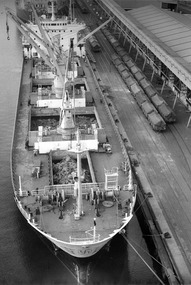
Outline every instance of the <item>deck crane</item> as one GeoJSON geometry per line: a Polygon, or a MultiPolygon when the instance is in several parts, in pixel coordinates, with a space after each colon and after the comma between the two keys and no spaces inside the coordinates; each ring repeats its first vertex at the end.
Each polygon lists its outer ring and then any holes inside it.
{"type": "MultiPolygon", "coordinates": [[[[33,11],[36,22],[39,28],[39,30],[42,36],[44,41],[50,57],[53,61],[57,70],[59,77],[61,80],[63,88],[62,101],[62,106],[60,114],[60,123],[58,128],[57,129],[58,132],[61,133],[64,138],[65,138],[73,134],[75,126],[71,111],[72,107],[68,93],[65,89],[65,85],[67,80],[67,74],[69,61],[72,57],[74,47],[73,40],[74,39],[70,39],[70,45],[68,51],[68,56],[65,69],[65,74],[63,79],[63,77],[51,46],[50,45],[50,41],[47,36],[42,26],[41,25],[39,18],[33,5],[32,3],[31,5],[32,11],[33,11]]],[[[92,35],[104,26],[111,21],[111,18],[105,22],[79,41],[78,42],[75,46],[77,46],[84,43],[86,39],[92,35]]],[[[69,12],[71,18],[72,20],[72,16],[71,5],[70,7],[69,12]]],[[[74,87],[73,90],[74,92],[74,87]]]]}
{"type": "MultiPolygon", "coordinates": [[[[59,66],[55,56],[55,54],[53,50],[52,44],[51,42],[46,35],[45,31],[42,26],[40,22],[39,18],[34,7],[32,3],[31,2],[31,7],[35,17],[36,22],[38,26],[43,39],[44,40],[45,46],[49,54],[50,58],[51,58],[56,69],[59,77],[64,87],[65,83],[65,79],[64,79],[59,66]]],[[[66,71],[65,73],[65,78],[66,76],[66,71]]]]}
{"type": "Polygon", "coordinates": [[[68,55],[65,68],[65,72],[64,77],[61,71],[52,48],[51,43],[46,34],[40,22],[39,18],[33,5],[32,3],[31,5],[32,11],[33,11],[36,22],[37,25],[45,43],[45,45],[49,54],[50,58],[52,59],[55,66],[63,87],[62,102],[62,106],[60,114],[60,123],[58,129],[57,127],[57,132],[61,134],[62,134],[63,138],[67,138],[71,136],[74,132],[75,131],[75,127],[72,114],[71,112],[72,108],[69,96],[67,90],[65,90],[65,86],[67,79],[68,64],[69,64],[70,57],[73,47],[73,43],[71,38],[70,45],[68,51],[68,55]]]}
{"type": "Polygon", "coordinates": [[[84,37],[78,41],[76,45],[78,46],[79,45],[85,42],[86,38],[87,39],[103,27],[109,23],[112,19],[111,16],[109,19],[99,26],[84,37]]]}
{"type": "MultiPolygon", "coordinates": [[[[30,33],[31,33],[37,37],[38,37],[38,39],[44,46],[44,41],[25,24],[22,20],[13,13],[11,12],[9,8],[6,8],[6,13],[9,18],[13,20],[13,21],[16,25],[19,30],[29,43],[33,46],[34,46],[37,51],[46,63],[51,69],[55,68],[55,67],[51,61],[51,59],[48,54],[47,54],[41,50],[35,41],[31,38],[30,33]]],[[[9,30],[8,21],[7,23],[7,31],[9,30]]],[[[9,38],[9,33],[8,36],[9,38]]]]}
{"type": "MultiPolygon", "coordinates": [[[[56,60],[52,46],[51,42],[47,38],[38,18],[37,13],[36,15],[35,11],[33,6],[33,10],[40,32],[41,30],[42,39],[33,31],[19,18],[13,13],[11,12],[9,8],[6,8],[6,12],[7,16],[11,18],[16,25],[19,30],[26,39],[30,45],[32,45],[37,51],[43,59],[48,66],[52,69],[56,70],[57,75],[61,81],[63,87],[64,86],[65,88],[65,78],[63,78],[63,75],[57,61],[56,60]],[[47,50],[47,54],[40,48],[39,47],[37,43],[31,38],[30,34],[32,34],[37,38],[38,36],[38,39],[46,49],[47,50]]],[[[9,31],[8,21],[6,24],[7,26],[7,32],[9,31]]],[[[64,90],[63,98],[63,100],[65,95],[65,91],[64,90]]],[[[61,111],[61,116],[63,113],[61,109],[61,111]]],[[[7,34],[8,38],[9,38],[9,34],[7,34]]],[[[62,121],[62,117],[60,121],[62,121]]]]}
{"type": "MultiPolygon", "coordinates": [[[[41,25],[40,21],[34,8],[32,4],[32,7],[35,17],[38,26],[41,33],[42,37],[40,37],[18,17],[8,8],[6,8],[6,12],[7,16],[13,20],[17,27],[30,45],[34,47],[43,59],[48,66],[52,69],[56,69],[56,73],[58,76],[63,86],[65,85],[65,80],[61,71],[61,69],[58,63],[56,58],[54,49],[51,42],[47,37],[44,30],[41,25]],[[39,47],[37,43],[31,38],[31,34],[44,46],[47,52],[47,54],[40,48],[39,47]]],[[[8,22],[6,22],[7,27],[7,34],[9,29],[8,22]]],[[[8,35],[8,37],[9,39],[9,33],[8,35]]]]}
{"type": "MultiPolygon", "coordinates": [[[[56,68],[57,73],[64,87],[66,78],[64,79],[57,61],[56,59],[55,52],[52,45],[51,41],[48,38],[41,24],[33,4],[31,4],[32,9],[35,17],[36,22],[38,26],[42,36],[42,38],[40,37],[21,20],[21,19],[11,12],[9,8],[6,8],[6,12],[7,16],[11,18],[13,20],[17,27],[27,40],[37,51],[46,63],[50,68],[56,68]],[[39,47],[35,41],[31,38],[30,34],[33,34],[42,44],[46,49],[48,54],[44,53],[39,47]]],[[[75,46],[79,46],[79,45],[84,43],[86,39],[87,39],[100,29],[111,21],[111,18],[105,22],[98,27],[75,44],[75,46]]],[[[7,27],[7,34],[9,30],[9,28],[8,23],[6,23],[7,27]]],[[[8,33],[8,37],[9,39],[9,35],[8,33]]],[[[66,77],[66,73],[65,71],[65,75],[66,77]]]]}
{"type": "MultiPolygon", "coordinates": [[[[64,126],[65,128],[66,124],[70,125],[72,130],[74,125],[72,121],[72,117],[69,118],[69,123],[66,123],[66,115],[64,118],[65,110],[70,113],[71,109],[71,105],[69,101],[69,97],[67,92],[65,90],[65,84],[67,80],[67,75],[68,65],[72,51],[74,47],[73,41],[74,40],[70,39],[70,45],[68,48],[68,52],[67,61],[65,66],[64,75],[62,73],[55,54],[56,54],[51,41],[46,34],[40,22],[39,18],[32,3],[31,7],[33,11],[37,25],[41,34],[42,38],[41,38],[33,31],[20,19],[15,15],[7,7],[6,11],[7,15],[13,20],[18,28],[27,40],[37,51],[49,67],[56,69],[57,76],[60,80],[63,87],[62,100],[62,106],[60,116],[60,123],[59,132],[65,133],[64,126]],[[45,48],[48,54],[46,54],[43,50],[39,48],[38,44],[31,38],[30,34],[33,34],[42,44],[45,48]]],[[[80,44],[84,44],[85,40],[87,39],[104,26],[111,21],[111,18],[105,22],[98,27],[75,44],[75,46],[79,46],[80,44]]],[[[8,27],[8,23],[7,26],[8,27]]]]}
{"type": "MultiPolygon", "coordinates": [[[[41,24],[38,16],[34,7],[32,3],[31,2],[31,7],[34,14],[34,16],[40,32],[44,41],[48,52],[51,59],[52,59],[58,73],[58,75],[61,80],[63,87],[64,92],[63,93],[62,97],[63,99],[63,103],[62,105],[66,104],[66,98],[67,96],[65,92],[65,84],[67,80],[67,74],[69,61],[71,57],[72,52],[74,48],[74,46],[77,46],[84,43],[87,38],[91,36],[96,32],[102,28],[104,26],[110,22],[112,18],[110,18],[105,22],[91,32],[79,41],[78,40],[77,44],[73,45],[73,41],[74,40],[70,39],[70,45],[68,51],[68,56],[66,64],[64,79],[63,77],[59,66],[57,61],[55,57],[55,54],[51,45],[51,41],[50,40],[46,34],[41,24]]],[[[70,0],[69,13],[71,19],[72,21],[72,11],[71,2],[70,0]]],[[[61,113],[62,115],[62,111],[61,109],[61,113]]]]}

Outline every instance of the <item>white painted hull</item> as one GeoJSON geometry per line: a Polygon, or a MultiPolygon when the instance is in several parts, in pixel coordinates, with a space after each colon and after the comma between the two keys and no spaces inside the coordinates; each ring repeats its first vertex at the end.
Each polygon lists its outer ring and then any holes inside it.
{"type": "Polygon", "coordinates": [[[106,238],[100,241],[96,242],[92,242],[86,243],[88,242],[72,243],[59,240],[53,237],[49,234],[44,232],[38,228],[35,224],[31,222],[27,214],[18,201],[16,197],[15,199],[16,203],[19,209],[32,228],[42,235],[50,241],[58,248],[72,256],[79,258],[87,258],[92,256],[99,252],[115,235],[121,232],[123,228],[127,225],[133,216],[132,214],[127,217],[124,218],[123,225],[119,228],[113,231],[113,233],[111,234],[106,238]]]}
{"type": "Polygon", "coordinates": [[[107,238],[97,242],[86,244],[81,243],[81,244],[70,243],[59,240],[52,237],[50,235],[43,232],[37,228],[30,222],[29,223],[31,226],[45,237],[51,241],[57,247],[70,255],[71,255],[78,258],[87,258],[92,256],[99,252],[109,241],[125,227],[128,223],[129,222],[119,229],[116,230],[114,234],[113,234],[107,238]]]}
{"type": "Polygon", "coordinates": [[[48,239],[60,249],[72,256],[79,258],[85,258],[90,257],[98,252],[102,247],[106,245],[111,238],[107,239],[109,240],[101,241],[102,242],[86,245],[74,245],[62,242],[63,241],[55,241],[55,240],[48,237],[48,239]]]}
{"type": "MultiPolygon", "coordinates": [[[[15,200],[20,211],[33,229],[53,243],[56,247],[67,253],[72,256],[79,258],[87,258],[92,256],[99,252],[114,236],[121,232],[122,229],[128,224],[132,217],[132,213],[136,198],[136,195],[134,195],[133,201],[131,206],[130,213],[121,220],[121,224],[120,228],[115,229],[113,224],[110,234],[102,239],[94,241],[92,238],[89,240],[81,240],[78,236],[74,241],[64,240],[58,239],[52,236],[49,233],[42,230],[39,225],[32,221],[29,212],[31,212],[24,209],[26,208],[22,206],[21,201],[18,200],[19,194],[22,200],[24,192],[21,190],[21,193],[15,193],[15,200]],[[76,241],[78,237],[79,239],[76,241]]],[[[52,147],[50,140],[47,145],[47,142],[44,144],[49,146],[49,149],[44,149],[42,152],[39,146],[38,148],[39,154],[46,153],[57,148],[61,149],[60,141],[56,142],[56,148],[52,147]]],[[[128,187],[127,191],[133,189],[132,175],[131,170],[129,171],[128,182],[124,185],[128,187]]],[[[108,180],[109,175],[113,175],[114,179],[112,183],[116,183],[118,179],[118,175],[116,171],[114,173],[110,170],[105,174],[108,180]]],[[[77,146],[80,146],[76,152],[79,153],[79,161],[80,159],[80,154],[83,148],[83,145],[80,145],[78,140],[77,146]]],[[[95,150],[98,143],[96,138],[95,145],[94,147],[89,139],[89,143],[91,144],[90,150],[93,147],[95,150]]],[[[79,218],[82,208],[78,207],[78,216],[79,218]]],[[[71,225],[70,222],[67,233],[71,233],[71,225]]],[[[91,229],[86,229],[86,224],[83,229],[84,233],[91,229]]],[[[118,186],[118,182],[116,185],[117,192],[119,192],[118,186]]],[[[112,192],[110,195],[114,195],[112,190],[107,192],[112,192]]],[[[36,190],[28,188],[31,192],[32,190],[36,191],[36,190]]],[[[88,149],[90,148],[85,146],[84,149],[88,149]]],[[[80,170],[77,176],[80,177],[80,170]]],[[[80,201],[76,201],[79,206],[80,201]]],[[[58,227],[57,232],[58,236],[59,229],[58,227]]],[[[77,156],[77,162],[78,160],[78,154],[77,156]]],[[[25,159],[23,163],[26,163],[25,159]]],[[[80,187],[76,188],[80,190],[80,187]]],[[[38,144],[41,142],[39,140],[38,144]]],[[[52,231],[50,232],[55,232],[54,230],[52,231]]],[[[68,143],[67,148],[68,150],[68,143]]],[[[20,186],[19,192],[21,187],[20,186]]],[[[116,167],[113,168],[116,169],[116,167]]]]}

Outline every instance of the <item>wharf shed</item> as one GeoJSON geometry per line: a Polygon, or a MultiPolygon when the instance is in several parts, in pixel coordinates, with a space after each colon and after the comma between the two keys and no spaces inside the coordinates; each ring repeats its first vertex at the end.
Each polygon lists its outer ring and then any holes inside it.
{"type": "MultiPolygon", "coordinates": [[[[190,206],[191,200],[191,178],[190,174],[191,166],[191,144],[190,146],[191,136],[190,129],[184,124],[188,117],[182,104],[177,104],[176,108],[179,120],[176,125],[168,126],[167,132],[161,135],[155,135],[142,126],[138,126],[137,137],[134,136],[136,128],[129,128],[130,122],[124,121],[125,127],[133,145],[138,152],[141,158],[141,166],[136,167],[136,171],[144,190],[154,194],[148,202],[150,204],[156,220],[162,233],[170,233],[171,237],[163,240],[174,265],[174,269],[179,279],[177,283],[170,282],[173,284],[191,284],[191,210],[190,206]]],[[[191,43],[191,25],[188,16],[160,9],[151,5],[135,9],[129,11],[125,11],[112,0],[96,0],[102,10],[98,10],[102,18],[112,17],[112,22],[107,26],[111,33],[124,47],[127,46],[127,58],[132,55],[130,48],[133,47],[133,51],[142,56],[141,61],[151,65],[154,72],[161,76],[163,83],[169,86],[175,95],[181,99],[186,105],[186,99],[190,97],[191,83],[191,57],[190,59],[191,51],[190,47],[191,43]]],[[[145,93],[137,92],[135,98],[138,104],[147,108],[145,93]]],[[[144,78],[138,80],[143,89],[152,87],[148,81],[144,78]]],[[[149,96],[156,101],[155,93],[147,92],[153,96],[149,96]]],[[[159,101],[157,99],[157,103],[161,106],[159,101]]],[[[126,80],[130,79],[125,75],[126,80]]],[[[122,108],[123,100],[120,106],[122,108]]],[[[144,71],[144,63],[142,69],[144,71]]]]}
{"type": "Polygon", "coordinates": [[[170,87],[175,95],[180,98],[183,103],[188,106],[187,101],[191,96],[191,25],[190,18],[185,15],[166,10],[150,5],[134,9],[125,12],[117,3],[111,0],[100,0],[99,4],[105,12],[107,16],[111,16],[114,20],[113,23],[116,33],[118,32],[119,37],[123,34],[124,39],[130,42],[133,47],[136,48],[138,54],[144,57],[146,63],[148,63],[153,67],[153,71],[159,75],[160,75],[164,83],[170,87]]]}

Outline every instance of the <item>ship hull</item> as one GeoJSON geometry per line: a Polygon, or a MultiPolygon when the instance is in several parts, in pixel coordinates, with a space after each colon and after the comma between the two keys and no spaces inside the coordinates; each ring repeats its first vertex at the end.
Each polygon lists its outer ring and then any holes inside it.
{"type": "MultiPolygon", "coordinates": [[[[28,138],[32,117],[27,117],[32,108],[29,103],[32,95],[36,101],[34,92],[27,92],[21,88],[17,113],[15,124],[15,131],[13,139],[11,167],[12,169],[12,180],[16,204],[22,214],[31,227],[39,234],[45,238],[62,251],[72,256],[79,258],[87,258],[92,256],[99,252],[111,239],[122,231],[131,220],[134,206],[136,199],[136,192],[134,189],[131,167],[127,153],[125,158],[129,165],[128,176],[126,172],[121,172],[120,175],[123,187],[118,187],[118,169],[115,157],[109,163],[110,168],[112,164],[112,170],[104,170],[106,182],[102,183],[101,179],[98,180],[101,184],[91,183],[91,189],[87,187],[85,193],[89,199],[84,199],[83,210],[80,205],[82,198],[81,192],[81,199],[76,199],[76,193],[79,188],[68,188],[68,184],[64,185],[54,185],[52,177],[53,172],[52,167],[52,150],[58,149],[62,151],[68,149],[68,144],[65,145],[66,141],[60,139],[62,134],[52,131],[55,137],[60,140],[46,141],[49,134],[44,132],[43,137],[45,141],[39,139],[33,142],[25,139],[28,138]],[[99,218],[101,227],[96,229],[96,234],[92,230],[92,226],[95,216],[99,218]],[[95,206],[99,200],[103,215],[98,215],[98,210],[95,206]],[[53,204],[57,215],[65,211],[65,217],[64,219],[55,214],[53,204]],[[61,197],[63,202],[60,204],[55,193],[61,197]],[[38,151],[38,156],[36,153],[35,144],[39,144],[38,151]],[[90,231],[94,233],[90,237],[85,235],[90,231]],[[56,198],[56,206],[53,202],[53,197],[56,198]],[[112,180],[112,192],[109,184],[112,180]],[[41,223],[43,216],[46,221],[41,223]],[[84,213],[86,213],[85,217],[81,219],[84,213]],[[75,232],[73,238],[71,231],[75,232]],[[29,148],[33,145],[33,151],[29,148]],[[51,156],[46,154],[51,152],[51,156]],[[33,172],[38,170],[38,174],[33,172]],[[103,202],[108,202],[104,206],[103,202]],[[85,201],[87,206],[85,210],[85,201]],[[29,120],[29,124],[25,123],[29,120]],[[42,172],[40,176],[40,168],[42,172]],[[73,227],[71,222],[74,222],[73,227]],[[118,200],[120,197],[120,204],[118,200]]],[[[32,67],[35,62],[25,61],[22,82],[22,87],[27,85],[28,91],[31,91],[32,81],[32,67]]],[[[92,142],[97,146],[98,144],[97,135],[93,141],[91,133],[85,134],[90,137],[88,141],[92,148],[92,142]]],[[[123,159],[120,151],[119,153],[119,163],[123,159]]],[[[80,160],[77,156],[77,163],[80,167],[80,160]]],[[[81,149],[76,149],[80,157],[81,149]]],[[[78,148],[80,142],[76,140],[78,148]]],[[[91,90],[95,90],[94,85],[91,90]]],[[[80,170],[78,175],[80,178],[80,170]]],[[[107,156],[107,153],[102,156],[107,156]]],[[[102,162],[99,162],[100,167],[102,162]]]]}
{"type": "Polygon", "coordinates": [[[61,250],[74,257],[79,258],[87,258],[92,256],[99,252],[104,246],[110,242],[112,238],[121,232],[127,225],[133,216],[133,215],[126,217],[124,222],[122,226],[118,229],[114,230],[112,234],[106,238],[100,241],[96,242],[89,242],[88,244],[84,242],[78,243],[71,243],[60,240],[52,237],[51,235],[44,232],[37,227],[35,223],[31,222],[25,211],[23,209],[19,202],[19,201],[15,196],[15,200],[18,208],[31,227],[37,232],[45,238],[49,240],[55,247],[61,250]]]}

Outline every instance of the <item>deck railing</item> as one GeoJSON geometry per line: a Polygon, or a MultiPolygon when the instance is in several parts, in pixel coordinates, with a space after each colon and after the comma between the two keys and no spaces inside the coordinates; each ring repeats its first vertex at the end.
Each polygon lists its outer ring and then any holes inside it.
{"type": "Polygon", "coordinates": [[[92,228],[91,230],[84,232],[86,233],[86,237],[78,238],[69,236],[71,237],[69,237],[70,243],[80,243],[78,244],[84,243],[84,244],[92,242],[98,242],[100,239],[100,234],[95,234],[95,236],[92,228]]]}
{"type": "Polygon", "coordinates": [[[103,95],[102,87],[103,87],[100,83],[100,77],[97,70],[96,69],[96,74],[93,69],[93,68],[88,59],[87,60],[88,64],[91,70],[96,84],[100,94],[101,98],[104,102],[104,106],[106,111],[108,115],[114,130],[117,137],[119,141],[122,151],[123,156],[125,161],[128,166],[129,172],[128,170],[127,176],[127,180],[128,190],[133,190],[132,176],[132,172],[131,165],[128,152],[124,142],[124,140],[126,136],[126,134],[122,125],[120,121],[117,126],[116,123],[108,105],[109,105],[107,100],[106,91],[103,95]],[[124,138],[123,139],[123,134],[125,134],[124,138]],[[96,75],[97,73],[97,77],[96,75]]]}
{"type": "MultiPolygon", "coordinates": [[[[46,186],[42,189],[38,189],[30,191],[30,193],[27,192],[28,191],[23,190],[17,194],[19,194],[19,196],[27,196],[30,194],[30,195],[35,196],[41,195],[44,196],[56,193],[62,193],[63,190],[66,196],[74,195],[74,184],[62,184],[60,185],[50,185],[46,186]]],[[[96,190],[99,188],[100,191],[104,191],[104,182],[100,183],[82,183],[82,194],[89,194],[93,191],[91,190],[96,190]]]]}

